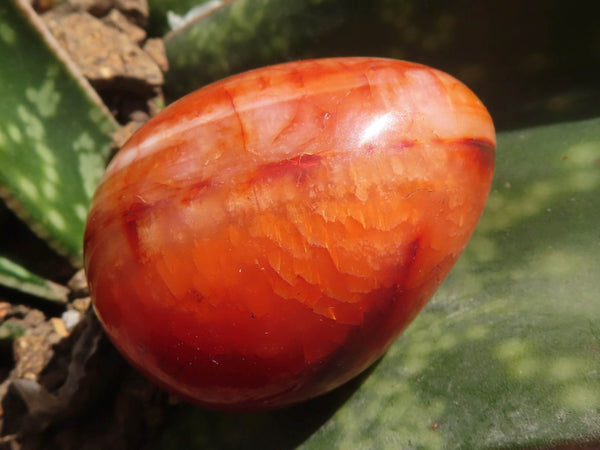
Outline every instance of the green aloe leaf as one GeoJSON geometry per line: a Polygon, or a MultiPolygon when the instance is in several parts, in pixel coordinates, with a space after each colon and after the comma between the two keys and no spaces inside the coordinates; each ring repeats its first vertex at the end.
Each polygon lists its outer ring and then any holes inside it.
{"type": "Polygon", "coordinates": [[[600,284],[600,119],[503,133],[499,135],[495,184],[480,224],[461,259],[432,301],[371,372],[327,396],[288,410],[257,414],[220,414],[189,406],[177,406],[156,448],[255,448],[362,449],[433,448],[508,448],[538,446],[548,447],[563,442],[600,441],[600,309],[598,305],[600,284]]]}
{"type": "Polygon", "coordinates": [[[0,256],[0,285],[15,289],[28,294],[54,301],[63,302],[67,302],[68,289],[65,287],[47,280],[36,275],[25,268],[4,257],[0,256]]]}
{"type": "Polygon", "coordinates": [[[24,0],[8,0],[0,3],[0,96],[2,100],[0,108],[0,193],[7,203],[39,235],[48,241],[54,248],[71,257],[72,261],[79,262],[82,245],[82,238],[88,206],[96,186],[102,174],[109,151],[110,135],[116,128],[116,124],[87,83],[70,65],[67,58],[24,0]]]}

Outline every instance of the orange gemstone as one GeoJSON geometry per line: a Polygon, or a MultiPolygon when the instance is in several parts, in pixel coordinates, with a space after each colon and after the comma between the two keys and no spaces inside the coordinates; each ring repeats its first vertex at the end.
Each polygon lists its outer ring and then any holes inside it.
{"type": "Polygon", "coordinates": [[[160,385],[192,401],[208,407],[233,410],[268,409],[290,405],[324,393],[351,379],[375,361],[416,315],[440,285],[467,242],[483,210],[492,178],[495,148],[494,126],[486,109],[469,89],[445,73],[413,63],[375,58],[337,58],[290,63],[247,72],[207,86],[172,104],[137,132],[112,161],[94,197],[85,235],[85,263],[96,310],[112,341],[135,366],[160,385]]]}

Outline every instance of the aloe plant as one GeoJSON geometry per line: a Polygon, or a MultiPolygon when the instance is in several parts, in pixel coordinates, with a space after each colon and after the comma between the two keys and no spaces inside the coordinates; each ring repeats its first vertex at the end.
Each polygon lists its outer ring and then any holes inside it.
{"type": "Polygon", "coordinates": [[[41,236],[59,251],[69,255],[77,265],[81,257],[82,237],[89,202],[101,175],[109,152],[110,136],[116,129],[116,123],[93,90],[75,69],[47,31],[39,18],[21,2],[3,2],[0,11],[0,94],[4,102],[0,114],[0,184],[5,201],[41,236]]]}
{"type": "MultiPolygon", "coordinates": [[[[600,59],[588,43],[599,37],[590,13],[555,3],[546,4],[547,20],[500,1],[477,7],[475,13],[526,22],[535,16],[534,28],[548,33],[536,34],[531,47],[517,45],[523,32],[485,17],[469,22],[466,5],[403,1],[345,2],[338,0],[302,0],[287,8],[282,0],[232,0],[164,37],[172,69],[166,87],[175,97],[212,80],[246,68],[292,58],[361,53],[416,59],[472,80],[500,122],[495,183],[483,217],[463,256],[433,300],[378,364],[360,378],[326,396],[291,409],[258,414],[221,414],[186,405],[173,406],[153,448],[339,448],[485,448],[550,447],[566,443],[600,443],[600,309],[598,305],[600,286],[600,114],[595,103],[600,59]],[[568,29],[566,19],[581,19],[576,30],[568,29]],[[492,26],[495,33],[486,34],[485,24],[492,26]],[[359,34],[361,22],[368,35],[359,34]],[[513,73],[514,79],[497,81],[513,73]]],[[[81,265],[81,242],[88,204],[106,163],[111,135],[118,127],[99,99],[57,46],[33,12],[19,0],[7,0],[0,5],[0,195],[26,224],[76,266],[81,265]]],[[[0,285],[34,296],[64,302],[67,290],[33,272],[10,255],[0,255],[0,285]]],[[[155,34],[164,32],[168,8],[180,13],[202,1],[150,0],[155,34]]],[[[13,338],[23,331],[2,328],[2,336],[13,338]]],[[[12,239],[3,231],[0,240],[12,239]]]]}

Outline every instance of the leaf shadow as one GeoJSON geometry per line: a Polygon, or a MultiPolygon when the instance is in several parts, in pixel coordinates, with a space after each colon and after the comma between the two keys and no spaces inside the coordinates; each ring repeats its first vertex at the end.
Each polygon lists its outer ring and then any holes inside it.
{"type": "Polygon", "coordinates": [[[174,406],[166,413],[167,419],[161,439],[149,448],[159,450],[186,448],[227,449],[260,448],[264,450],[283,450],[296,448],[329,421],[336,411],[345,404],[369,377],[381,360],[379,360],[358,376],[333,391],[304,403],[280,410],[256,413],[236,413],[211,411],[187,404],[174,406]]]}

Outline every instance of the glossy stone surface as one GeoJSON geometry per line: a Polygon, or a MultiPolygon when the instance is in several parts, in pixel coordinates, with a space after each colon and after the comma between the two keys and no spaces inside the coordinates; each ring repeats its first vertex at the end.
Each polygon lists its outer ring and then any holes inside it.
{"type": "Polygon", "coordinates": [[[93,201],[85,235],[85,259],[88,278],[97,313],[114,343],[137,368],[163,387],[203,406],[232,410],[270,409],[293,404],[329,391],[357,375],[378,358],[432,296],[464,248],[482,212],[491,183],[495,150],[494,127],[486,109],[473,93],[451,76],[427,67],[401,61],[367,58],[342,58],[296,62],[252,71],[217,82],[189,95],[164,110],[133,136],[111,163],[93,201]]]}

